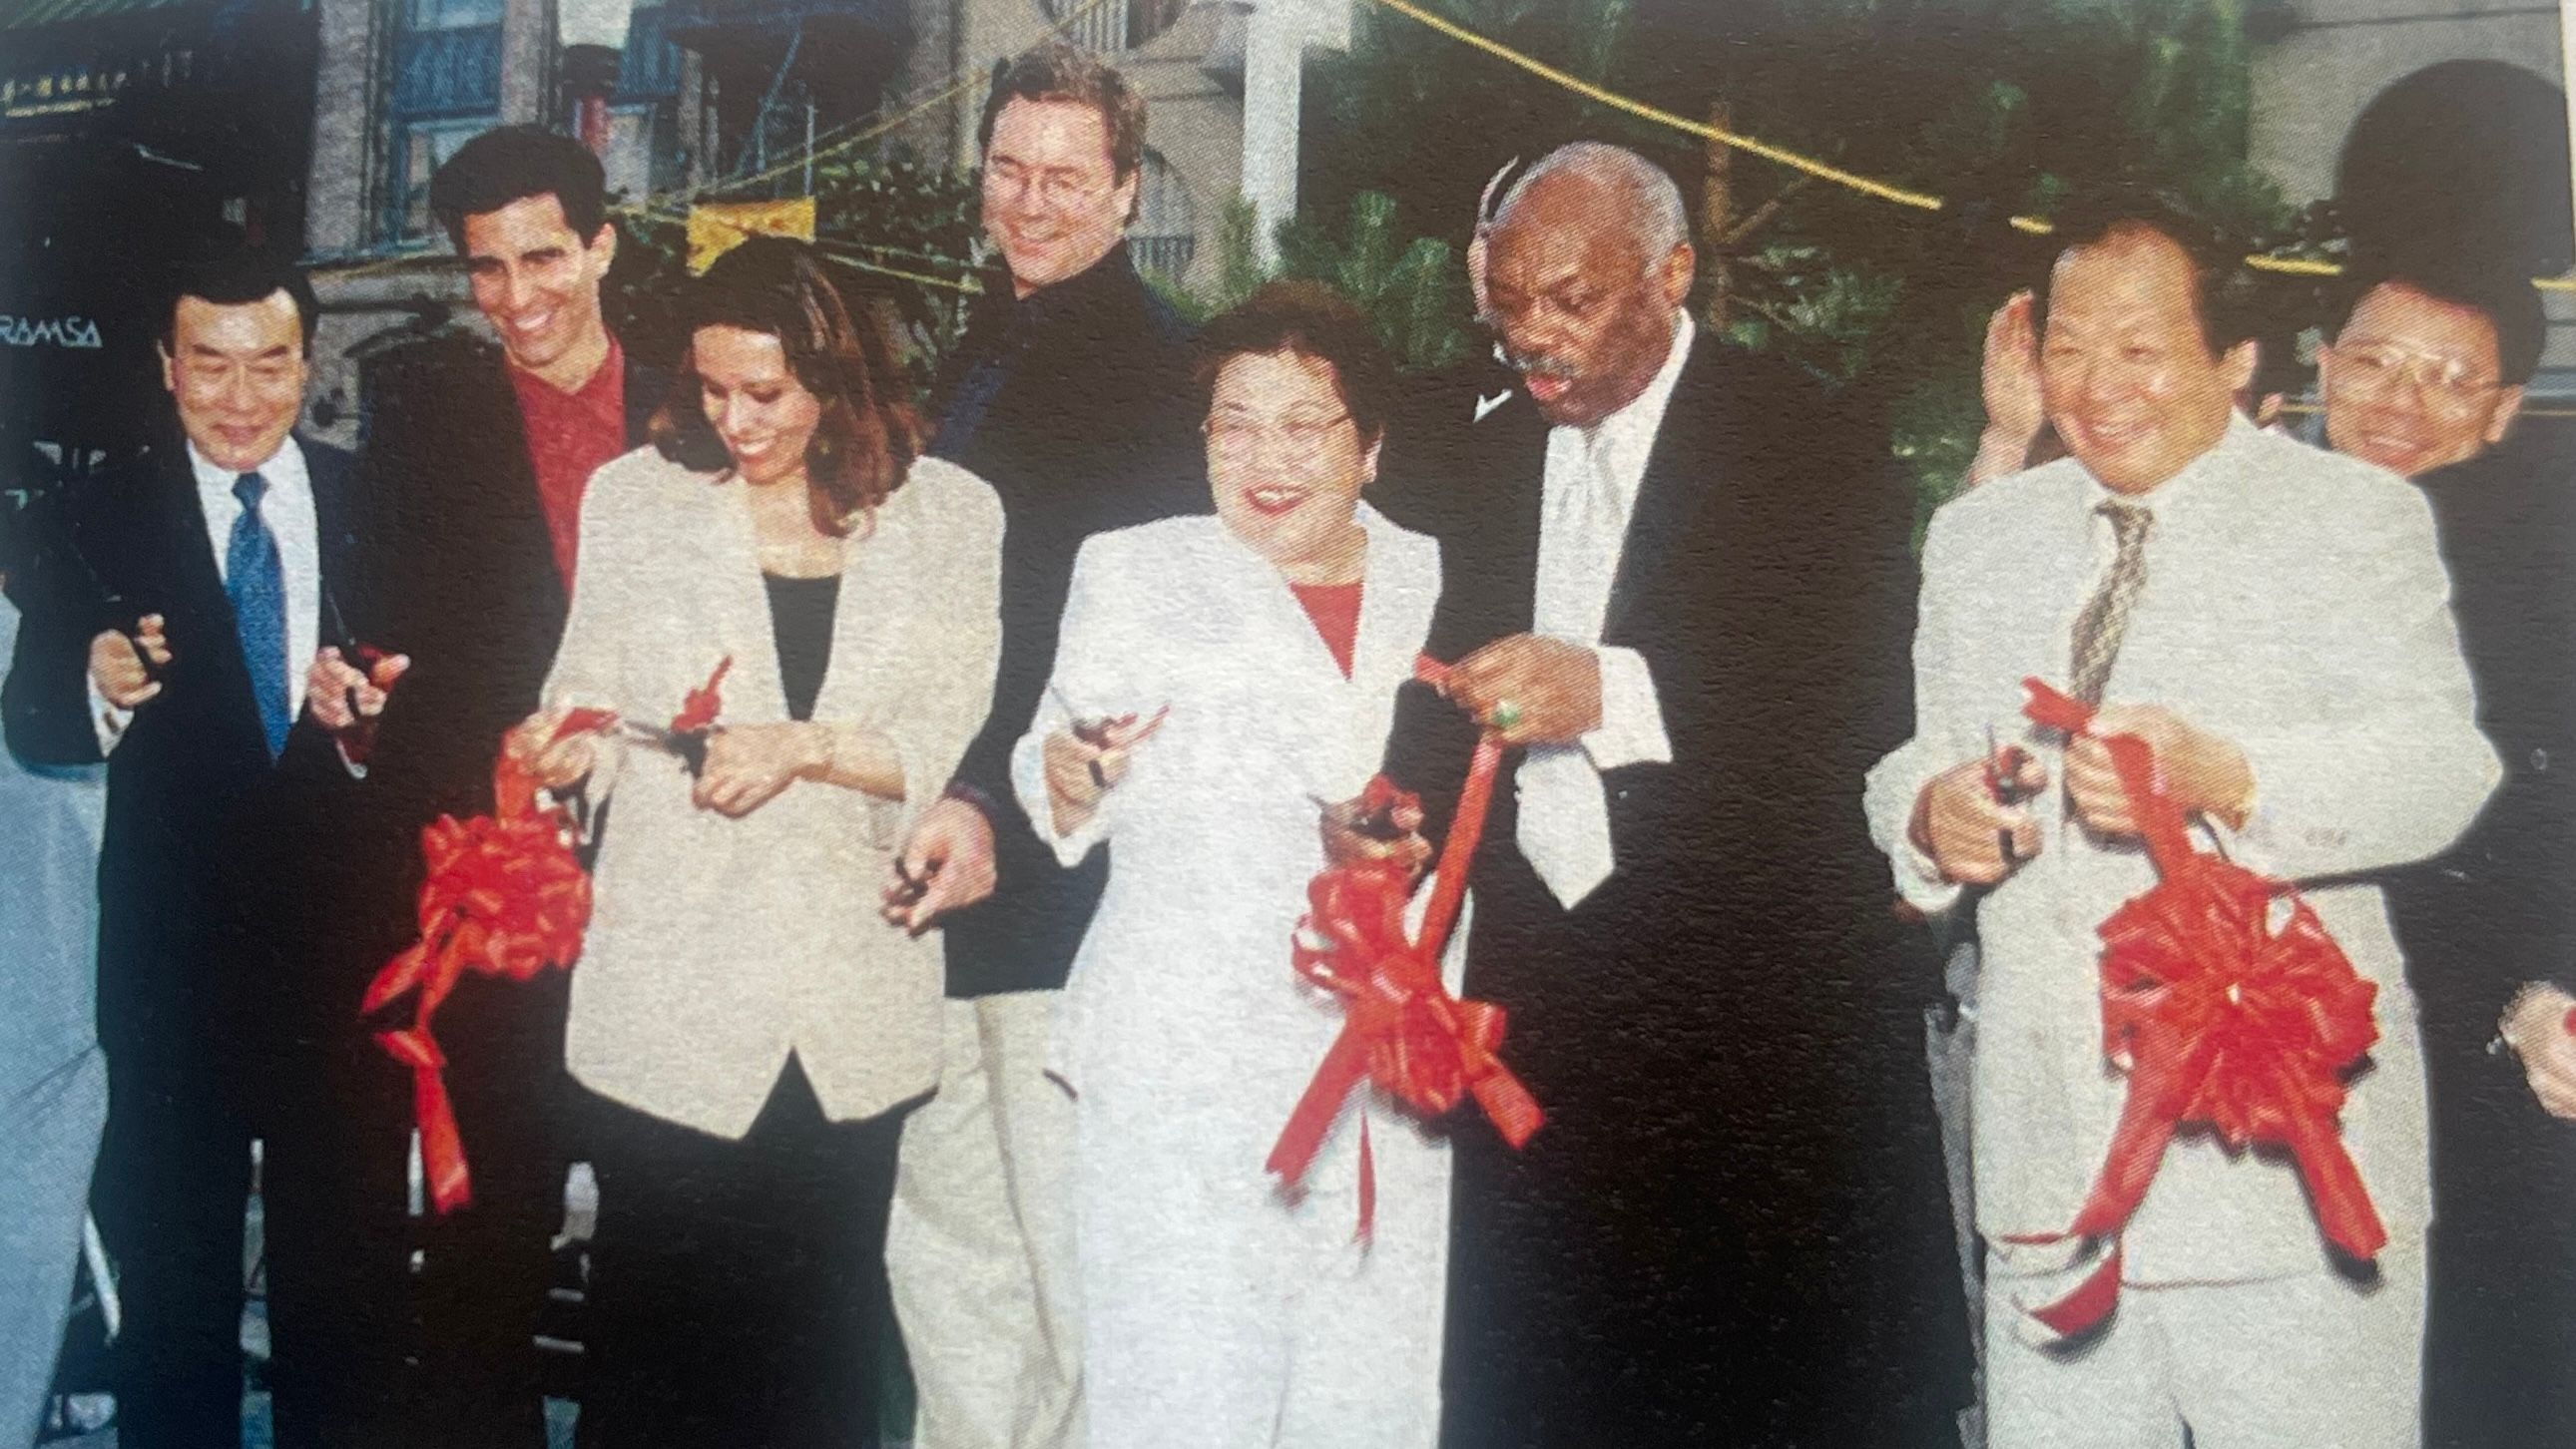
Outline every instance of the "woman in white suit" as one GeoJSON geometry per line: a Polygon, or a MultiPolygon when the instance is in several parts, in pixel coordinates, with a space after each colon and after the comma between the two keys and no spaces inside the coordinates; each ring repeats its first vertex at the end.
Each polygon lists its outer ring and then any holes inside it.
{"type": "Polygon", "coordinates": [[[576,594],[541,712],[513,738],[548,787],[585,792],[600,826],[594,913],[572,986],[566,1060],[585,1089],[600,1201],[588,1300],[583,1445],[807,1445],[875,1443],[876,1326],[889,1320],[881,1259],[900,1119],[937,1077],[942,961],[938,936],[909,937],[878,920],[872,884],[985,718],[995,666],[1000,510],[982,481],[918,452],[919,433],[882,334],[855,324],[809,248],[758,238],[722,256],[690,294],[692,333],[676,391],[652,425],[655,444],[603,466],[585,494],[576,594]],[[609,708],[627,723],[662,726],[725,659],[721,719],[695,777],[682,758],[617,727],[553,738],[570,707],[609,708]]]}
{"type": "Polygon", "coordinates": [[[1448,1179],[1447,1149],[1379,1100],[1373,1113],[1378,1216],[1373,1247],[1355,1243],[1358,1125],[1347,1111],[1294,1201],[1264,1172],[1265,1157],[1341,1025],[1341,1005],[1294,974],[1290,945],[1322,856],[1316,802],[1356,797],[1382,759],[1398,685],[1410,675],[1440,586],[1437,545],[1393,526],[1358,501],[1375,472],[1393,374],[1364,317],[1327,289],[1277,283],[1208,327],[1201,340],[1215,517],[1180,517],[1092,538],[1078,555],[1050,690],[1013,763],[1028,814],[1068,863],[1104,846],[1111,858],[1108,888],[1072,969],[1054,1050],[1078,1101],[1076,1200],[1089,1442],[1104,1449],[1429,1446],[1435,1434],[1448,1179]]]}

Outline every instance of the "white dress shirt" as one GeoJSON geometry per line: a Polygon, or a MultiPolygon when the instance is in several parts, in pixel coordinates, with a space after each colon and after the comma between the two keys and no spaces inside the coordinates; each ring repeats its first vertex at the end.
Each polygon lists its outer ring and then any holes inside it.
{"type": "MultiPolygon", "coordinates": [[[[2414,1006],[2380,889],[2368,874],[2438,853],[2468,824],[2500,776],[2496,757],[2478,731],[2429,509],[2415,487],[2368,465],[2261,432],[2239,419],[2215,448],[2136,501],[2152,512],[2143,578],[2104,692],[2106,704],[2161,705],[2242,749],[2255,775],[2255,808],[2241,833],[2200,820],[2198,842],[2271,877],[2295,881],[2361,976],[2376,985],[2377,1042],[2342,1111],[2342,1135],[2394,1240],[2404,1246],[2429,1220],[2425,1092],[2414,1006]]],[[[2135,841],[2101,839],[2068,817],[2062,790],[2049,788],[2027,803],[2043,834],[2039,853],[1975,904],[1982,953],[1973,1104],[1976,1214],[1989,1241],[2064,1230],[2104,1160],[2129,1084],[2104,1052],[2096,928],[2117,906],[2154,886],[2157,873],[2135,841]]],[[[1906,840],[1916,798],[1935,773],[1985,755],[1989,738],[2027,748],[2062,781],[2063,745],[2021,718],[2025,675],[2065,685],[2075,620],[2111,562],[2110,528],[2096,509],[2110,495],[2073,458],[1964,493],[1936,514],[1926,539],[1915,662],[1916,735],[1870,773],[1866,795],[1874,838],[1896,863],[1893,883],[1915,906],[1937,914],[1960,900],[1906,840]]],[[[2176,1138],[2123,1238],[2128,1282],[2236,1282],[2315,1270],[2323,1249],[2297,1173],[2270,1154],[2232,1153],[2197,1131],[2176,1138]]],[[[2060,1254],[1997,1247],[1993,1272],[2046,1273],[2060,1254]]]]}
{"type": "Polygon", "coordinates": [[[1643,477],[1672,392],[1696,337],[1695,323],[1677,311],[1669,353],[1644,393],[1590,429],[1559,425],[1549,433],[1543,483],[1543,515],[1535,588],[1533,632],[1593,650],[1600,664],[1602,722],[1573,746],[1533,746],[1516,773],[1520,807],[1517,841],[1562,905],[1572,908],[1609,876],[1615,864],[1602,771],[1640,762],[1670,763],[1671,749],[1650,669],[1638,651],[1600,644],[1610,598],[1643,477]]]}
{"type": "MultiPolygon", "coordinates": [[[[285,663],[290,721],[302,711],[306,666],[318,652],[321,577],[316,507],[305,460],[291,434],[271,457],[254,469],[267,483],[259,510],[279,549],[286,615],[285,663]]],[[[227,584],[229,538],[243,508],[233,490],[241,473],[224,469],[206,458],[191,440],[188,453],[216,569],[227,584]]],[[[133,716],[107,703],[92,681],[91,696],[102,752],[112,750],[133,716]]]]}

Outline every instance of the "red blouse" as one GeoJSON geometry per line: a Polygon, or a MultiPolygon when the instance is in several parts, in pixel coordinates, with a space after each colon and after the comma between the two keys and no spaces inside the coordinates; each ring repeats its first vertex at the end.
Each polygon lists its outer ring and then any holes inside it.
{"type": "Polygon", "coordinates": [[[1346,678],[1350,676],[1364,586],[1363,581],[1337,585],[1313,585],[1291,584],[1292,590],[1346,678]]]}

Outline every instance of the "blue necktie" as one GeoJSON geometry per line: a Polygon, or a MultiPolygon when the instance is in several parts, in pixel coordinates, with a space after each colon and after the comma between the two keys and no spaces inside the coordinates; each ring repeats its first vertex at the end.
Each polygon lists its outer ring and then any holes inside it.
{"type": "Polygon", "coordinates": [[[232,490],[242,506],[228,538],[224,581],[235,619],[237,635],[258,706],[270,760],[281,754],[291,721],[286,663],[285,593],[281,558],[275,537],[261,516],[260,505],[269,485],[258,472],[240,474],[232,490]]]}

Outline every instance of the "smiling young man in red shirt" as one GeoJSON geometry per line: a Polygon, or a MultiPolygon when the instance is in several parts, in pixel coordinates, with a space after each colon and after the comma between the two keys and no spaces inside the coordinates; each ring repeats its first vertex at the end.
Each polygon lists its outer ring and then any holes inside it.
{"type": "MultiPolygon", "coordinates": [[[[562,630],[575,570],[581,501],[593,469],[637,444],[665,383],[632,361],[605,322],[601,288],[618,249],[599,161],[574,139],[533,127],[503,127],[468,142],[433,177],[429,204],[464,258],[476,307],[501,345],[459,332],[393,350],[371,364],[365,401],[369,587],[342,602],[335,645],[365,644],[408,656],[410,668],[388,692],[374,691],[337,655],[316,666],[316,711],[333,727],[370,714],[375,736],[344,816],[352,838],[328,883],[352,1012],[370,974],[414,937],[420,828],[441,816],[488,812],[493,754],[503,731],[533,711],[562,630]]],[[[457,1119],[472,1156],[474,1202],[426,1225],[420,1274],[422,1442],[480,1448],[545,1442],[535,1338],[552,1276],[551,1241],[564,1216],[563,974],[520,984],[470,977],[441,1009],[440,1032],[457,1119]]],[[[400,1240],[407,1228],[396,1200],[386,1219],[353,1226],[400,1240]]],[[[407,1123],[375,1130],[390,1153],[403,1151],[407,1123]]]]}

